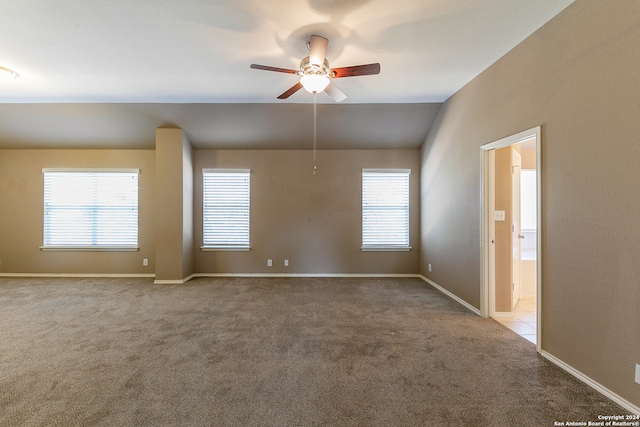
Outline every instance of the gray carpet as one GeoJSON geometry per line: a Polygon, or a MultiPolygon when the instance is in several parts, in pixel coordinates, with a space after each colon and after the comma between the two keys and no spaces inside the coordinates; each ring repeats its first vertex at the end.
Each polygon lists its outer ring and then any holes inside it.
{"type": "Polygon", "coordinates": [[[4,279],[0,280],[0,426],[278,426],[552,426],[555,421],[596,421],[598,415],[625,414],[624,410],[536,354],[534,345],[491,319],[481,319],[418,279],[266,278],[197,279],[180,286],[153,285],[149,279],[4,279]]]}

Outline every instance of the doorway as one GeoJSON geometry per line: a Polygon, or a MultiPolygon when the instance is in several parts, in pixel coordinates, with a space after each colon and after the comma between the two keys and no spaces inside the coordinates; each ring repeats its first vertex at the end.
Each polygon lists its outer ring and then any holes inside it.
{"type": "Polygon", "coordinates": [[[540,243],[541,229],[541,181],[540,177],[541,161],[540,126],[485,145],[481,147],[482,193],[482,241],[481,314],[485,317],[491,317],[533,342],[540,352],[541,335],[541,247],[540,243]]]}

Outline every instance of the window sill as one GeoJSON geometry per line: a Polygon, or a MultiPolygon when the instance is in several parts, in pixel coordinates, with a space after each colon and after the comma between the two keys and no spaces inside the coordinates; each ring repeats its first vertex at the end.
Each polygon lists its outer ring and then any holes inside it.
{"type": "Polygon", "coordinates": [[[252,248],[249,246],[202,246],[201,249],[203,251],[248,251],[252,248]]]}
{"type": "Polygon", "coordinates": [[[361,247],[361,248],[363,252],[370,251],[376,251],[381,252],[379,251],[390,252],[401,252],[410,251],[412,248],[408,246],[368,246],[366,247],[361,247]]]}
{"type": "Polygon", "coordinates": [[[135,252],[139,251],[139,247],[125,246],[41,246],[39,250],[46,251],[66,251],[89,252],[135,252]]]}

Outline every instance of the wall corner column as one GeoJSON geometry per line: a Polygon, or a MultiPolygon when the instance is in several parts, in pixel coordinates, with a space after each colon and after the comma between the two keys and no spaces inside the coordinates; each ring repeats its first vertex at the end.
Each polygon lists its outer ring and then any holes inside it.
{"type": "Polygon", "coordinates": [[[193,151],[184,131],[178,128],[156,128],[156,229],[156,259],[155,284],[170,284],[183,283],[193,275],[194,271],[193,236],[193,151]]]}

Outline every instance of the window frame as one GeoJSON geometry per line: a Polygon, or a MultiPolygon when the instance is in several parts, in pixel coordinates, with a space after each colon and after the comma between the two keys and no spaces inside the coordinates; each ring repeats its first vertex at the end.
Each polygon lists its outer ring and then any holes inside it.
{"type": "Polygon", "coordinates": [[[207,168],[202,168],[202,242],[201,251],[249,251],[251,248],[250,242],[251,234],[251,169],[207,168]],[[207,195],[206,174],[217,174],[215,173],[226,174],[237,174],[247,178],[246,199],[246,206],[242,207],[246,214],[246,224],[242,223],[246,237],[244,242],[236,244],[207,243],[207,235],[205,223],[207,220],[207,195]]]}
{"type": "MultiPolygon", "coordinates": [[[[361,251],[409,251],[413,248],[410,245],[410,181],[411,169],[397,169],[389,168],[379,169],[363,168],[361,176],[361,251]],[[406,242],[395,244],[383,243],[365,244],[365,212],[367,208],[365,205],[365,174],[392,174],[396,175],[401,174],[406,175],[406,206],[401,206],[402,209],[406,209],[406,221],[405,226],[406,242]]],[[[400,206],[394,206],[397,208],[400,206]]]]}
{"type": "MultiPolygon", "coordinates": [[[[141,172],[140,169],[124,168],[42,168],[43,180],[43,227],[42,231],[43,239],[43,245],[39,248],[43,251],[77,251],[81,252],[102,251],[115,251],[122,252],[139,251],[139,198],[140,187],[139,176],[141,172]],[[55,207],[48,206],[49,198],[46,190],[47,180],[47,174],[58,173],[98,174],[111,173],[136,174],[135,207],[136,216],[135,223],[135,244],[47,244],[47,236],[48,232],[47,223],[47,215],[56,210],[55,207]]],[[[90,206],[87,202],[86,211],[95,213],[98,209],[97,205],[90,206]]],[[[100,224],[96,224],[92,230],[94,235],[100,224]]],[[[107,205],[101,207],[115,207],[107,205]]]]}

